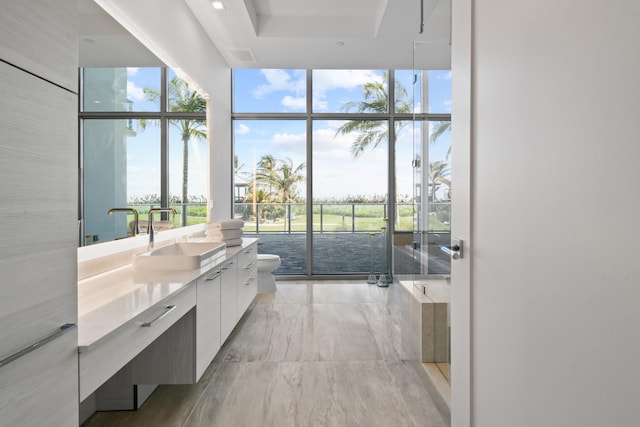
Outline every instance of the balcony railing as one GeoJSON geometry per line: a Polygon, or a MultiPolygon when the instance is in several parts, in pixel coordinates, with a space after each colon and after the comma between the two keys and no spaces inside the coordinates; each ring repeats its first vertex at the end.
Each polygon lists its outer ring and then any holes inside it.
{"type": "MultiPolygon", "coordinates": [[[[388,203],[334,203],[313,203],[313,233],[366,233],[379,231],[384,224],[383,219],[388,217],[388,203]]],[[[307,229],[307,207],[305,203],[234,203],[234,217],[245,221],[244,232],[252,234],[283,234],[304,233],[307,229]]],[[[428,231],[449,231],[450,215],[450,202],[430,203],[428,231]]],[[[414,231],[414,219],[415,205],[410,203],[400,203],[395,205],[397,220],[395,224],[395,231],[414,231]]]]}

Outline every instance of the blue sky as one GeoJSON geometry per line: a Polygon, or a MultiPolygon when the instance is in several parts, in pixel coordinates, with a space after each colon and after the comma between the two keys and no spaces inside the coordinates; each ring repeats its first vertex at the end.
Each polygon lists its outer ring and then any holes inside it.
{"type": "MultiPolygon", "coordinates": [[[[387,145],[383,144],[374,149],[367,150],[356,158],[351,153],[352,135],[336,135],[337,129],[345,122],[337,120],[315,120],[312,132],[314,167],[313,172],[314,198],[340,198],[357,195],[382,196],[387,193],[387,145]]],[[[236,112],[284,112],[291,113],[304,112],[306,108],[306,75],[304,70],[274,70],[242,69],[234,71],[235,88],[234,95],[236,112]]],[[[306,161],[306,127],[304,121],[254,121],[242,120],[235,123],[235,150],[244,173],[250,173],[252,165],[264,154],[271,154],[278,158],[288,157],[298,164],[306,161]]],[[[385,79],[381,70],[314,70],[313,75],[313,97],[312,108],[314,113],[335,113],[344,112],[345,103],[361,101],[363,97],[363,85],[372,81],[381,82],[385,79]]],[[[413,173],[411,162],[413,155],[413,130],[409,125],[398,135],[396,172],[398,183],[397,190],[400,195],[412,193],[413,173]]],[[[435,71],[429,73],[429,112],[447,113],[451,112],[451,76],[449,71],[435,71]]],[[[430,144],[430,161],[445,160],[450,141],[448,135],[436,144],[430,144]]],[[[412,71],[397,71],[396,75],[411,97],[413,76],[412,71]]],[[[304,195],[304,188],[300,188],[300,193],[304,195]]]]}
{"type": "MultiPolygon", "coordinates": [[[[127,137],[127,164],[128,198],[160,193],[160,154],[159,149],[149,149],[149,145],[159,147],[160,135],[159,126],[149,121],[144,131],[134,122],[132,127],[135,133],[127,137]]],[[[127,68],[126,98],[131,104],[131,111],[159,111],[159,104],[148,101],[143,89],[148,88],[159,91],[160,85],[160,68],[127,68]]],[[[208,169],[208,153],[206,141],[191,140],[190,145],[189,168],[189,195],[206,197],[207,193],[208,169]]],[[[175,126],[169,126],[169,143],[170,159],[181,159],[176,162],[170,162],[169,171],[170,193],[180,196],[182,192],[182,160],[183,145],[179,131],[175,126]]],[[[91,103],[86,103],[89,112],[99,110],[100,106],[91,107],[91,103]]],[[[170,79],[175,75],[171,70],[167,79],[170,79]]]]}
{"type": "MultiPolygon", "coordinates": [[[[314,123],[313,130],[314,182],[314,198],[344,197],[350,195],[383,195],[387,193],[386,170],[387,161],[386,144],[367,150],[355,159],[350,151],[353,135],[336,135],[337,128],[345,122],[337,120],[322,120],[314,123]]],[[[282,70],[240,69],[234,71],[235,91],[235,110],[239,112],[282,112],[303,113],[306,108],[306,70],[282,70]]],[[[296,165],[306,161],[306,125],[304,121],[286,120],[251,121],[243,120],[234,123],[235,148],[244,172],[249,173],[262,154],[271,154],[278,158],[291,158],[296,165]]],[[[362,100],[362,87],[365,83],[383,80],[383,72],[379,70],[315,70],[313,74],[313,113],[342,113],[346,102],[362,100]]],[[[159,130],[148,127],[144,132],[137,132],[137,136],[128,138],[128,167],[129,183],[136,183],[135,188],[130,188],[130,196],[159,192],[155,178],[160,159],[150,159],[144,149],[143,138],[158,138],[159,130]]],[[[159,69],[130,67],[127,71],[127,96],[133,111],[157,111],[157,106],[146,101],[142,88],[147,87],[158,88],[160,83],[159,69]]],[[[428,97],[429,113],[449,113],[451,109],[451,71],[429,71],[428,97]]],[[[398,193],[403,194],[412,192],[412,127],[406,126],[398,136],[397,167],[398,193]]],[[[206,196],[207,178],[207,150],[204,142],[191,142],[190,169],[190,194],[206,196]]],[[[430,161],[445,159],[450,139],[448,134],[437,144],[429,144],[430,161]]],[[[180,194],[182,164],[170,164],[170,192],[180,194]]],[[[175,158],[182,158],[182,143],[174,127],[170,127],[170,155],[175,158]]],[[[412,94],[412,71],[396,71],[396,79],[412,94]]],[[[419,112],[423,108],[419,103],[415,103],[419,112]]],[[[300,187],[301,196],[305,196],[305,189],[300,187]]]]}

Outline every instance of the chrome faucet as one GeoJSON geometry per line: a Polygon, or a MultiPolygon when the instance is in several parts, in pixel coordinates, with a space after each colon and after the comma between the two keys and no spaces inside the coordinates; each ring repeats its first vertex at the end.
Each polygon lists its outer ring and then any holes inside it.
{"type": "Polygon", "coordinates": [[[153,219],[153,214],[163,212],[171,212],[174,216],[178,212],[173,208],[168,207],[160,208],[153,208],[149,210],[148,215],[148,227],[147,231],[149,235],[149,239],[148,250],[152,250],[154,247],[154,240],[153,219]]]}
{"type": "Polygon", "coordinates": [[[132,236],[135,236],[140,233],[139,226],[139,216],[137,210],[133,208],[113,208],[108,211],[108,215],[112,215],[115,212],[132,212],[134,216],[134,222],[132,232],[131,231],[132,236]]]}

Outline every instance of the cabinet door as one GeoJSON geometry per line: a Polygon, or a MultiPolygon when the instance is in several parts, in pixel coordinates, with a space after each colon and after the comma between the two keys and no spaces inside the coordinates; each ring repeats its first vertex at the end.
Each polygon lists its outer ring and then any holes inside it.
{"type": "Polygon", "coordinates": [[[0,179],[3,201],[0,205],[0,270],[3,274],[0,289],[0,342],[0,359],[16,352],[52,334],[64,324],[77,321],[77,151],[77,96],[0,61],[0,179]]]}
{"type": "Polygon", "coordinates": [[[221,306],[220,310],[221,316],[221,344],[225,341],[235,326],[237,322],[237,256],[234,256],[221,265],[222,274],[221,277],[221,306]]]}
{"type": "Polygon", "coordinates": [[[25,70],[72,91],[77,92],[78,37],[77,32],[77,0],[30,0],[28,1],[0,1],[0,58],[25,70]]]}
{"type": "Polygon", "coordinates": [[[0,426],[44,426],[77,427],[79,422],[78,407],[78,371],[77,330],[73,330],[16,360],[0,368],[0,426]]]}
{"type": "Polygon", "coordinates": [[[221,345],[221,319],[220,315],[221,301],[221,269],[218,267],[197,281],[196,332],[196,378],[198,381],[213,359],[221,345]]]}

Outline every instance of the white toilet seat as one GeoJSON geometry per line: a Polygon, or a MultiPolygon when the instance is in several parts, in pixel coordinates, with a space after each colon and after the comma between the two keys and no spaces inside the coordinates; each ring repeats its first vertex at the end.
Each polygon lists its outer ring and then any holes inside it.
{"type": "Polygon", "coordinates": [[[258,269],[261,266],[265,267],[270,266],[279,265],[281,261],[279,256],[278,255],[270,254],[259,254],[257,255],[258,265],[258,269]]]}

